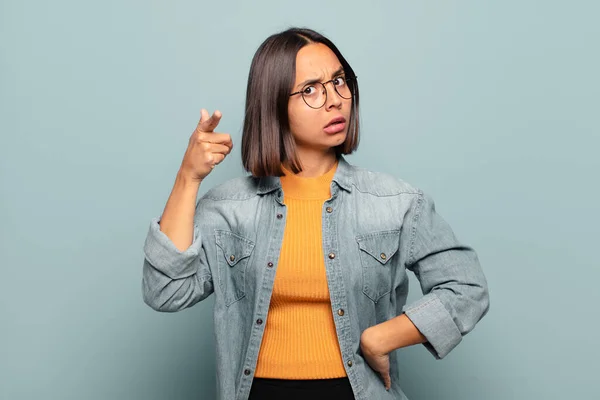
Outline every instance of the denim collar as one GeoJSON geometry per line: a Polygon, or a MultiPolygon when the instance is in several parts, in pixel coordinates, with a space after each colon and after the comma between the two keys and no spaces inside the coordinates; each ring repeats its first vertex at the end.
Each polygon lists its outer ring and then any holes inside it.
{"type": "MultiPolygon", "coordinates": [[[[339,156],[338,166],[334,175],[333,180],[339,187],[346,191],[351,192],[353,181],[352,166],[347,162],[343,156],[339,156]]],[[[281,188],[281,182],[279,177],[274,176],[260,177],[257,192],[260,195],[269,193],[281,188]]]]}

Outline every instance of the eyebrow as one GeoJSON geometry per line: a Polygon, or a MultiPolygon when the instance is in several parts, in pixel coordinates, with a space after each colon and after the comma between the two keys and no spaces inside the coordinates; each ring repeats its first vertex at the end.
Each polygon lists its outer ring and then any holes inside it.
{"type": "MultiPolygon", "coordinates": [[[[296,86],[297,88],[301,88],[309,84],[312,84],[320,82],[320,79],[308,79],[301,83],[296,86]]],[[[343,66],[340,66],[331,76],[332,79],[337,76],[342,74],[345,72],[343,66]]]]}

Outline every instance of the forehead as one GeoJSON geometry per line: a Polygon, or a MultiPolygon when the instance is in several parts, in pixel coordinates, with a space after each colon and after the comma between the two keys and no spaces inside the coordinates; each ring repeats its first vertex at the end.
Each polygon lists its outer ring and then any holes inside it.
{"type": "Polygon", "coordinates": [[[297,52],[296,63],[296,82],[300,82],[306,79],[321,78],[329,77],[330,75],[341,67],[341,63],[331,49],[325,45],[320,43],[313,43],[305,46],[297,52]]]}

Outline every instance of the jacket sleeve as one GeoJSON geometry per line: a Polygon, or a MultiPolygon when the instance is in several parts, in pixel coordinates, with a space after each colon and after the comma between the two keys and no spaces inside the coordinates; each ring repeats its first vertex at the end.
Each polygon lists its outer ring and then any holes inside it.
{"type": "Polygon", "coordinates": [[[194,226],[193,243],[183,252],[176,248],[170,239],[160,230],[159,219],[155,218],[151,222],[144,246],[145,259],[143,265],[142,290],[144,302],[156,311],[169,312],[175,312],[190,307],[209,296],[213,291],[213,281],[203,244],[201,234],[196,222],[194,226]]]}
{"type": "Polygon", "coordinates": [[[416,203],[407,215],[407,229],[403,229],[402,235],[409,245],[406,267],[413,272],[419,281],[424,296],[403,309],[405,313],[427,340],[425,347],[438,359],[444,358],[451,350],[459,344],[463,336],[470,332],[476,324],[489,310],[489,299],[486,279],[484,275],[477,256],[473,249],[458,242],[450,227],[435,210],[434,201],[428,196],[419,191],[416,203]]]}

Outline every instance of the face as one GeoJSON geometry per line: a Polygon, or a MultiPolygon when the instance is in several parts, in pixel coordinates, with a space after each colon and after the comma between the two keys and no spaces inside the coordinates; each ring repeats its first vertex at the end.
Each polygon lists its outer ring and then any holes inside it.
{"type": "Polygon", "coordinates": [[[319,104],[318,97],[322,96],[322,86],[314,82],[322,82],[333,81],[326,84],[326,100],[322,108],[311,108],[303,98],[301,94],[291,96],[288,105],[288,112],[291,132],[296,142],[299,152],[307,149],[328,152],[345,141],[347,135],[350,118],[352,99],[346,99],[337,93],[333,86],[337,85],[340,93],[345,94],[344,88],[346,84],[343,68],[337,57],[326,45],[319,43],[305,45],[298,53],[296,59],[296,74],[295,83],[291,92],[303,92],[307,101],[314,106],[319,104]],[[311,99],[317,99],[314,104],[311,99]]]}

